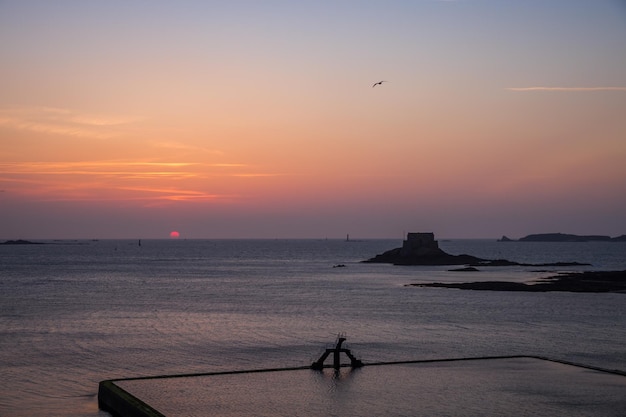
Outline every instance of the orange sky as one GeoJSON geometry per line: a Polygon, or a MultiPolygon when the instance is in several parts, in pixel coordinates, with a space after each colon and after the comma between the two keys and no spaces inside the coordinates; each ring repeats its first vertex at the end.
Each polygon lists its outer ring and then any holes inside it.
{"type": "Polygon", "coordinates": [[[279,2],[263,6],[255,2],[71,2],[7,1],[0,3],[0,92],[0,238],[166,238],[173,229],[190,238],[255,237],[398,237],[407,231],[432,231],[442,237],[514,237],[543,232],[620,235],[626,232],[626,50],[626,8],[618,1],[519,2],[423,1],[364,4],[359,3],[279,2]],[[371,88],[379,80],[390,81],[371,88]]]}

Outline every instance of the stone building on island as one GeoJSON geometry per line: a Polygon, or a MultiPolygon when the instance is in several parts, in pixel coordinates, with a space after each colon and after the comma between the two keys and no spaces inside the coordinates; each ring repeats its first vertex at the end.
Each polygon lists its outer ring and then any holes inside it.
{"type": "Polygon", "coordinates": [[[434,233],[430,232],[424,232],[416,233],[412,232],[407,234],[407,238],[403,241],[403,245],[400,251],[400,257],[425,256],[437,256],[445,253],[440,249],[438,243],[434,237],[434,233]]]}

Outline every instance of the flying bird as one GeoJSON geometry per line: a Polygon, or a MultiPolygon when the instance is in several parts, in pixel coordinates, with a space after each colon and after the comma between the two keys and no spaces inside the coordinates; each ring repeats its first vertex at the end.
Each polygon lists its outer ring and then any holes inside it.
{"type": "Polygon", "coordinates": [[[382,85],[383,82],[389,82],[384,80],[383,80],[381,81],[380,81],[376,83],[375,82],[372,86],[373,89],[376,85],[382,85]]]}

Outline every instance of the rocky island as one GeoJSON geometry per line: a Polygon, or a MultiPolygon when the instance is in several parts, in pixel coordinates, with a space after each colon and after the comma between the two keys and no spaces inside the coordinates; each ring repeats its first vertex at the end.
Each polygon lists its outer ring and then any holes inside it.
{"type": "Polygon", "coordinates": [[[388,263],[396,265],[457,265],[480,266],[512,266],[516,265],[527,266],[564,266],[587,265],[575,262],[563,262],[543,264],[524,264],[502,259],[494,260],[484,259],[465,254],[457,255],[452,255],[445,252],[439,248],[438,243],[434,237],[434,233],[408,233],[402,247],[390,250],[362,262],[369,263],[388,263]]]}
{"type": "MultiPolygon", "coordinates": [[[[605,242],[626,242],[626,235],[624,235],[613,237],[602,235],[580,235],[560,233],[543,233],[541,234],[531,234],[521,238],[517,241],[524,242],[592,242],[596,241],[605,242]]],[[[497,241],[504,242],[516,241],[506,236],[504,236],[497,241]]]]}

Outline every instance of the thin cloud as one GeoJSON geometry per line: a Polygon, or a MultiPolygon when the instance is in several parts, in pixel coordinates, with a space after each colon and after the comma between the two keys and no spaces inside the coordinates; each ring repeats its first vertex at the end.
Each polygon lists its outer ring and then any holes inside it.
{"type": "Polygon", "coordinates": [[[214,163],[216,164],[211,164],[211,166],[216,167],[223,167],[230,168],[228,167],[235,168],[240,167],[244,167],[248,166],[246,164],[236,163],[214,163]]]}
{"type": "Polygon", "coordinates": [[[95,161],[93,162],[30,162],[0,163],[0,167],[4,174],[72,174],[89,175],[116,174],[151,173],[155,174],[173,173],[194,166],[201,165],[197,163],[177,162],[148,162],[126,161],[95,161]],[[145,168],[150,168],[150,171],[146,171],[145,168]],[[153,170],[157,167],[158,171],[153,170]]]}
{"type": "Polygon", "coordinates": [[[220,168],[219,175],[228,176],[236,176],[240,173],[222,171],[221,168],[246,168],[247,164],[233,163],[210,163],[188,162],[164,162],[142,161],[109,160],[108,161],[72,162],[0,162],[0,169],[3,174],[43,174],[50,175],[54,174],[65,175],[69,174],[84,175],[134,175],[157,176],[182,175],[196,176],[200,173],[206,176],[208,168],[220,168]]]}
{"type": "Polygon", "coordinates": [[[204,187],[209,187],[215,182],[208,178],[271,176],[271,174],[251,174],[239,171],[247,165],[234,163],[162,162],[148,161],[106,160],[83,162],[0,162],[0,184],[3,189],[10,188],[19,195],[44,201],[143,201],[149,204],[163,204],[167,202],[205,202],[216,201],[227,202],[239,197],[235,194],[224,194],[207,192],[204,187]]]}
{"type": "Polygon", "coordinates": [[[178,150],[204,153],[222,156],[224,152],[220,150],[207,148],[191,145],[185,143],[173,141],[160,141],[156,142],[153,142],[152,145],[159,148],[162,148],[178,150]]]}
{"type": "Polygon", "coordinates": [[[626,87],[613,86],[597,87],[555,87],[537,86],[532,87],[510,87],[506,90],[519,92],[540,91],[567,92],[582,92],[605,91],[615,91],[626,92],[626,87]]]}
{"type": "Polygon", "coordinates": [[[154,196],[148,197],[143,196],[135,198],[138,200],[158,200],[181,201],[209,201],[226,198],[232,198],[232,195],[212,194],[194,190],[188,190],[172,188],[161,188],[139,187],[118,187],[115,189],[126,191],[138,192],[150,194],[154,194],[154,196]]]}
{"type": "Polygon", "coordinates": [[[232,174],[232,176],[237,177],[249,178],[260,177],[273,177],[282,176],[282,174],[262,173],[244,173],[240,174],[232,174]]]}
{"type": "Polygon", "coordinates": [[[106,139],[118,135],[120,127],[140,120],[137,118],[119,117],[85,114],[66,109],[46,107],[24,107],[22,108],[10,108],[0,109],[0,126],[18,130],[24,130],[39,133],[97,139],[106,139]]]}

